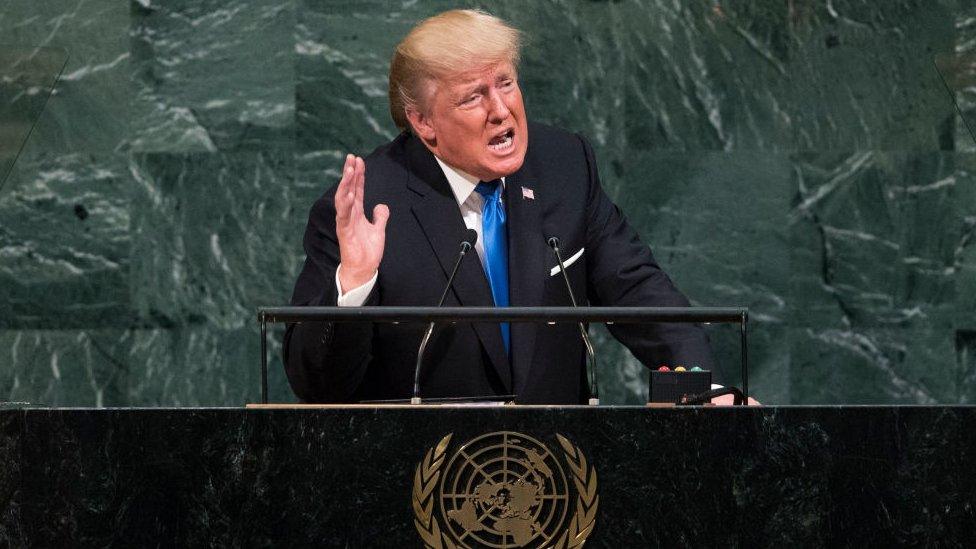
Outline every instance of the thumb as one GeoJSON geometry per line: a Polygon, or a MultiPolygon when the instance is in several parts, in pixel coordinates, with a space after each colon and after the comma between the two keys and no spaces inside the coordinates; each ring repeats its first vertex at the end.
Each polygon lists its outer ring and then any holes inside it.
{"type": "Polygon", "coordinates": [[[376,227],[384,231],[390,215],[390,211],[388,206],[384,204],[377,204],[373,210],[373,220],[372,224],[376,227]]]}

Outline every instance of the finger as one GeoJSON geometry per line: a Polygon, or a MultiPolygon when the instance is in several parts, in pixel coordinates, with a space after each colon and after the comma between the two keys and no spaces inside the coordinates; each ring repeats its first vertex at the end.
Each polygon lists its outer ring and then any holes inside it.
{"type": "Polygon", "coordinates": [[[388,206],[384,204],[378,204],[373,208],[372,224],[377,229],[385,232],[387,222],[390,216],[390,211],[388,206]]]}
{"type": "Polygon", "coordinates": [[[367,221],[365,215],[363,201],[365,180],[364,175],[364,167],[360,158],[356,157],[353,163],[353,174],[350,186],[350,215],[358,221],[367,221]]]}
{"type": "Polygon", "coordinates": [[[348,218],[352,211],[354,199],[354,193],[350,194],[350,189],[353,184],[354,174],[354,167],[347,165],[344,169],[343,176],[336,191],[335,202],[337,220],[344,220],[348,218]]]}
{"type": "Polygon", "coordinates": [[[350,167],[351,171],[350,173],[349,184],[347,187],[347,197],[350,201],[355,200],[356,190],[356,186],[358,183],[357,162],[356,164],[357,157],[351,155],[350,167]]]}
{"type": "MultiPolygon", "coordinates": [[[[711,403],[715,405],[726,406],[730,406],[734,405],[734,396],[730,394],[728,395],[723,395],[716,397],[711,400],[711,403]]],[[[757,401],[753,398],[749,397],[748,401],[748,405],[753,406],[761,406],[762,404],[757,401]]]]}
{"type": "Polygon", "coordinates": [[[343,174],[337,189],[335,197],[335,203],[337,215],[337,220],[344,220],[348,218],[352,210],[354,194],[350,194],[355,174],[355,166],[354,155],[348,154],[343,169],[343,174]]]}
{"type": "Polygon", "coordinates": [[[337,194],[347,192],[348,188],[350,169],[354,166],[353,155],[347,153],[342,170],[339,184],[337,190],[337,194]]]}
{"type": "Polygon", "coordinates": [[[365,177],[365,165],[363,160],[357,157],[355,161],[355,205],[356,211],[365,215],[364,210],[364,199],[365,177]]]}
{"type": "Polygon", "coordinates": [[[734,399],[733,395],[729,394],[730,395],[722,395],[711,399],[711,403],[715,405],[726,406],[730,406],[734,404],[734,399]]]}

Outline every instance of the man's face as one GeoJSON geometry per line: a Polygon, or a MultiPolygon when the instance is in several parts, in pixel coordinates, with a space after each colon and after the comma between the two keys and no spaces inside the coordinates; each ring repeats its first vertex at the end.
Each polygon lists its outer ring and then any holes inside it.
{"type": "Polygon", "coordinates": [[[507,61],[479,70],[465,72],[450,80],[436,82],[428,97],[424,113],[407,111],[416,131],[435,155],[451,166],[486,181],[510,175],[522,166],[527,147],[527,127],[523,102],[513,64],[507,61]]]}

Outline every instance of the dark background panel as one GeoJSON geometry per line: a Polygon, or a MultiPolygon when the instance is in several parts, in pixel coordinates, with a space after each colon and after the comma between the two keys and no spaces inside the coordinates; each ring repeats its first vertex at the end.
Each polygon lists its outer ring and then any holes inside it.
{"type": "MultiPolygon", "coordinates": [[[[494,12],[526,31],[520,79],[530,117],[586,135],[596,149],[603,185],[694,305],[750,307],[752,389],[762,401],[774,403],[972,403],[976,381],[972,333],[976,332],[976,185],[973,178],[975,142],[953,104],[972,117],[973,6],[956,0],[691,2],[462,2],[494,12]]],[[[386,73],[392,47],[417,21],[458,4],[434,0],[405,3],[285,0],[35,2],[10,0],[0,16],[2,42],[29,57],[34,47],[63,48],[69,56],[65,71],[0,196],[0,397],[53,405],[235,405],[259,398],[256,307],[286,304],[303,257],[300,239],[310,203],[335,181],[345,153],[366,154],[397,134],[388,114],[386,73]]],[[[606,403],[640,403],[646,390],[646,369],[596,327],[606,403]]],[[[739,340],[731,327],[709,328],[718,361],[717,380],[738,381],[739,340]]],[[[273,340],[272,400],[290,400],[273,340]]]]}

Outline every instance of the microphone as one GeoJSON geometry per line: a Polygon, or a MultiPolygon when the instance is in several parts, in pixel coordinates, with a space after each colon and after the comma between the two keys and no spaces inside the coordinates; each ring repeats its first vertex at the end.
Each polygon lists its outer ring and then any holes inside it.
{"type": "MultiPolygon", "coordinates": [[[[464,257],[474,246],[477,240],[478,236],[477,232],[473,229],[468,228],[460,246],[459,254],[449,277],[446,285],[438,302],[437,307],[442,306],[451,287],[460,265],[464,257]]],[[[432,335],[435,323],[431,321],[419,347],[416,360],[413,393],[410,404],[421,404],[421,399],[419,393],[419,377],[424,353],[432,335]]]]}
{"type": "MultiPolygon", "coordinates": [[[[590,397],[588,403],[590,405],[599,405],[598,386],[597,372],[594,349],[583,322],[578,323],[581,336],[585,346],[588,358],[588,366],[590,382],[590,397]]],[[[554,236],[550,236],[546,240],[549,247],[554,251],[573,307],[577,307],[577,303],[574,295],[572,289],[560,251],[558,238],[554,236]]]]}

